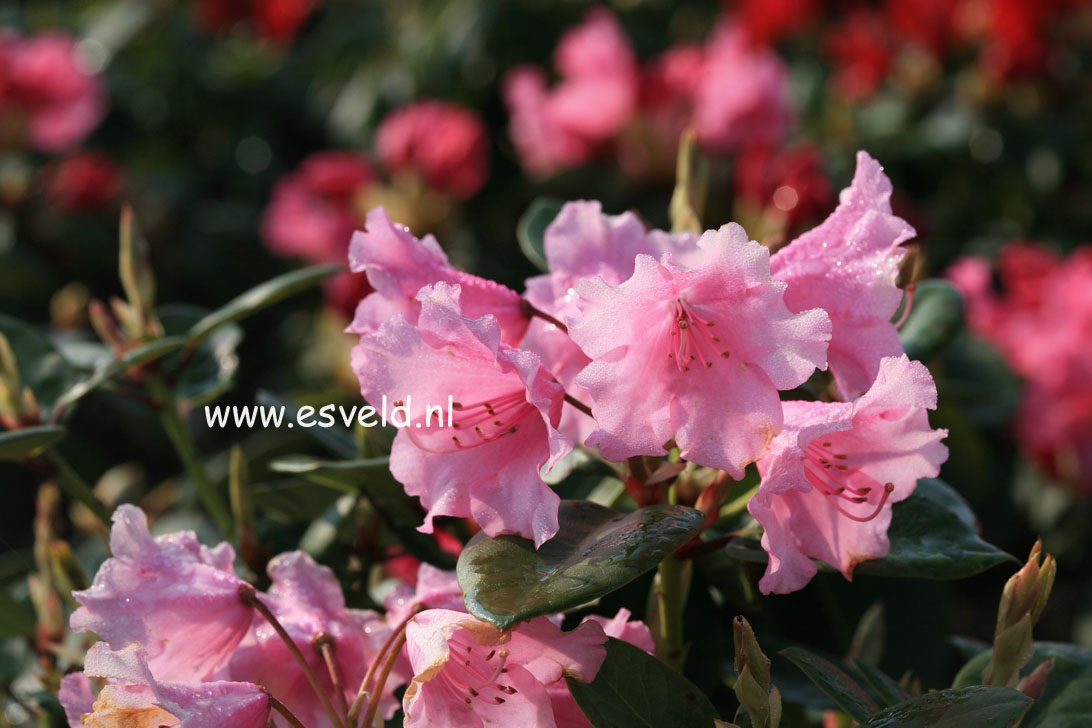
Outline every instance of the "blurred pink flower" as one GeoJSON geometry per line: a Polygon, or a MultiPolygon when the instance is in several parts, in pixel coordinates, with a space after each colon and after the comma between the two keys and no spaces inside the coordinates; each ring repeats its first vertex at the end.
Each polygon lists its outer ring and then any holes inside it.
{"type": "Polygon", "coordinates": [[[79,151],[49,164],[39,173],[39,181],[50,203],[63,212],[95,211],[109,206],[117,200],[122,190],[122,170],[109,156],[100,152],[90,151],[79,151]]]}
{"type": "Polygon", "coordinates": [[[418,568],[415,585],[411,586],[404,584],[397,586],[384,600],[387,621],[393,627],[405,620],[418,605],[431,609],[442,609],[458,611],[465,611],[463,596],[454,571],[444,571],[423,562],[418,568]]]}
{"type": "Polygon", "coordinates": [[[419,240],[405,226],[392,222],[382,206],[368,212],[365,229],[352,235],[349,257],[351,271],[365,273],[374,291],[360,302],[348,331],[362,335],[376,330],[397,312],[410,324],[416,324],[421,306],[416,296],[422,287],[439,282],[458,284],[461,289],[460,303],[463,314],[472,319],[492,314],[500,325],[503,342],[514,345],[519,343],[529,323],[522,311],[520,294],[497,283],[454,269],[434,237],[430,234],[419,240]]]}
{"type": "Polygon", "coordinates": [[[568,676],[587,681],[593,680],[605,656],[605,635],[600,624],[589,620],[570,632],[563,632],[546,617],[532,619],[507,632],[460,612],[433,608],[414,617],[407,627],[407,650],[415,674],[403,699],[407,728],[430,725],[478,727],[489,725],[518,726],[525,728],[556,728],[548,689],[568,676]]]}
{"type": "Polygon", "coordinates": [[[956,262],[947,274],[965,298],[968,322],[973,331],[997,347],[1011,367],[1027,381],[1015,425],[1015,434],[1023,450],[1052,476],[1077,485],[1084,491],[1092,494],[1092,384],[1092,358],[1088,357],[1087,343],[1092,335],[1092,246],[1081,247],[1065,259],[1044,246],[1026,241],[1017,241],[1006,246],[999,255],[997,267],[1002,291],[993,291],[991,265],[983,258],[965,258],[956,262]]]}
{"type": "Polygon", "coordinates": [[[825,172],[825,166],[821,151],[817,146],[805,143],[791,147],[780,148],[755,144],[745,148],[738,157],[735,170],[735,188],[738,196],[755,210],[773,210],[786,217],[790,230],[795,224],[815,218],[829,207],[833,194],[825,172]]]}
{"type": "Polygon", "coordinates": [[[18,126],[24,125],[30,145],[44,152],[59,152],[77,145],[96,127],[105,114],[107,99],[101,79],[85,69],[72,38],[60,32],[49,31],[23,39],[9,29],[0,28],[0,126],[6,126],[13,119],[18,126]]]}
{"type": "MultiPolygon", "coordinates": [[[[346,700],[351,703],[371,662],[391,631],[384,619],[374,611],[347,609],[340,586],[330,568],[316,564],[305,552],[295,551],[280,554],[269,562],[267,570],[273,584],[267,594],[260,597],[271,610],[303,653],[327,694],[333,694],[333,689],[324,660],[316,648],[316,638],[323,636],[332,642],[333,656],[342,677],[346,700]]],[[[255,614],[252,629],[235,651],[228,666],[231,678],[260,684],[281,700],[301,721],[310,726],[328,724],[327,715],[287,647],[263,616],[255,614]]],[[[408,675],[396,675],[387,683],[382,705],[382,714],[389,718],[398,709],[392,690],[408,680],[408,675]]]]}
{"type": "Polygon", "coordinates": [[[377,157],[389,175],[412,173],[420,176],[428,186],[446,192],[459,199],[471,198],[483,185],[489,173],[489,144],[487,128],[475,112],[446,101],[417,101],[396,110],[384,118],[376,133],[375,146],[377,157]]]}
{"type": "Polygon", "coordinates": [[[560,418],[564,391],[543,369],[537,355],[502,344],[500,326],[493,315],[471,318],[462,309],[460,287],[441,282],[419,291],[420,312],[415,326],[398,313],[383,323],[378,330],[363,336],[351,359],[365,399],[379,409],[384,396],[390,407],[402,402],[408,409],[407,426],[399,428],[392,447],[390,472],[430,511],[420,530],[431,533],[436,516],[472,517],[490,537],[503,533],[522,535],[540,545],[556,533],[559,498],[540,478],[541,467],[551,468],[573,445],[555,429],[560,418]],[[451,396],[455,422],[433,421],[426,413],[427,406],[446,409],[451,396]]]}
{"type": "Polygon", "coordinates": [[[829,366],[844,400],[859,396],[875,379],[882,357],[901,355],[903,350],[897,331],[891,320],[902,300],[902,293],[896,285],[899,264],[906,252],[901,245],[915,234],[909,224],[892,214],[890,203],[892,187],[880,164],[865,152],[858,152],[856,173],[850,186],[841,192],[839,205],[823,223],[805,233],[773,255],[770,264],[773,277],[788,284],[784,301],[791,311],[798,311],[819,307],[828,312],[833,326],[828,354],[829,366]]]}
{"type": "Polygon", "coordinates": [[[237,589],[244,583],[233,571],[234,551],[227,542],[210,549],[200,544],[191,530],[151,538],[144,513],[133,505],[121,505],[114,511],[110,542],[112,557],[100,567],[90,588],[72,593],[81,606],[71,615],[70,624],[74,632],[93,632],[118,650],[135,641],[145,647],[152,672],[162,680],[203,681],[223,667],[251,624],[253,611],[242,603],[237,589]]]}
{"type": "Polygon", "coordinates": [[[84,726],[83,715],[92,713],[94,709],[95,696],[88,678],[83,672],[74,672],[66,675],[62,678],[58,695],[59,701],[65,713],[66,719],[70,728],[80,728],[84,726]]]}
{"type": "MultiPolygon", "coordinates": [[[[162,728],[167,725],[185,728],[266,728],[270,718],[270,703],[268,694],[259,685],[236,682],[183,682],[159,681],[150,670],[144,648],[137,644],[131,644],[121,650],[113,651],[102,641],[92,646],[85,658],[84,675],[109,679],[108,683],[98,694],[89,713],[82,716],[82,722],[74,724],[97,728],[162,728]]],[[[81,709],[87,697],[81,687],[78,694],[68,692],[62,695],[67,716],[81,709]]]]}
{"type": "Polygon", "coordinates": [[[770,278],[768,249],[749,239],[741,226],[731,224],[704,234],[696,244],[703,257],[693,267],[681,267],[666,253],[660,261],[646,254],[636,256],[634,275],[616,286],[600,278],[576,284],[581,318],[571,321],[568,333],[592,360],[575,381],[589,393],[598,428],[586,442],[599,447],[604,457],[618,461],[634,455],[665,455],[665,445],[674,438],[683,458],[702,465],[724,469],[735,478],[742,478],[744,466],[760,457],[783,424],[778,389],[790,389],[804,382],[817,367],[825,367],[831,320],[819,308],[793,315],[782,300],[786,285],[770,278]]]}
{"type": "MultiPolygon", "coordinates": [[[[637,646],[648,653],[654,655],[655,647],[651,633],[647,625],[639,620],[630,620],[631,612],[622,607],[614,618],[608,619],[599,615],[588,615],[582,620],[582,624],[591,621],[601,625],[607,637],[613,637],[637,646]]],[[[558,681],[547,688],[551,703],[556,724],[560,728],[593,728],[573,697],[566,682],[558,681]]]]}
{"type": "Polygon", "coordinates": [[[759,585],[763,593],[786,593],[802,589],[817,572],[813,557],[836,567],[850,580],[857,563],[886,556],[889,546],[887,532],[891,519],[891,505],[910,496],[921,477],[935,477],[948,452],[941,442],[948,431],[930,429],[926,410],[936,407],[936,389],[928,369],[904,356],[883,358],[874,385],[861,397],[852,403],[784,401],[785,428],[758,464],[762,481],[747,510],[763,525],[762,547],[769,553],[769,565],[759,585]]]}
{"type": "Polygon", "coordinates": [[[729,21],[720,21],[705,45],[701,79],[695,91],[695,107],[693,121],[699,140],[707,149],[723,152],[734,152],[750,145],[764,143],[776,144],[784,138],[794,123],[794,114],[790,104],[787,66],[774,51],[751,45],[741,29],[729,21]]]}
{"type": "Polygon", "coordinates": [[[614,14],[604,8],[596,8],[588,12],[583,23],[567,32],[561,39],[555,51],[554,64],[562,80],[552,89],[548,89],[545,71],[536,67],[524,66],[511,70],[503,80],[504,97],[511,114],[510,134],[522,164],[532,175],[543,176],[584,163],[617,134],[633,113],[637,100],[639,77],[636,57],[614,14]]]}

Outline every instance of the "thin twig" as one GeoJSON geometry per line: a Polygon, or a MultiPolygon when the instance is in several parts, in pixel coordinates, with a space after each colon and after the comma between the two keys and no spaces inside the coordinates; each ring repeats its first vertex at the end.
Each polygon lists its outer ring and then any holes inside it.
{"type": "Polygon", "coordinates": [[[521,309],[526,316],[540,318],[554,325],[561,331],[567,333],[567,326],[558,319],[551,315],[537,308],[526,299],[521,299],[521,309]]]}
{"type": "Polygon", "coordinates": [[[409,622],[415,615],[427,608],[422,604],[416,604],[408,616],[395,628],[384,642],[379,651],[374,657],[361,683],[358,693],[348,714],[348,721],[350,726],[355,726],[363,705],[363,699],[370,691],[372,682],[380,665],[382,664],[384,657],[390,650],[399,635],[404,633],[409,622]]]}
{"type": "Polygon", "coordinates": [[[566,393],[564,396],[565,403],[566,402],[590,417],[593,416],[592,410],[588,406],[566,393]]]}
{"type": "Polygon", "coordinates": [[[268,607],[258,599],[254,588],[248,584],[244,584],[239,587],[238,591],[241,601],[246,605],[252,607],[262,615],[278,634],[296,660],[312,688],[318,697],[329,717],[333,726],[337,728],[345,728],[345,724],[337,713],[329,698],[299,648],[280,622],[268,607]]]}
{"type": "Polygon", "coordinates": [[[362,725],[366,728],[373,728],[375,717],[378,711],[382,696],[382,691],[402,648],[406,640],[406,631],[403,627],[389,651],[384,662],[382,670],[378,676],[375,688],[369,701],[362,725]]]}

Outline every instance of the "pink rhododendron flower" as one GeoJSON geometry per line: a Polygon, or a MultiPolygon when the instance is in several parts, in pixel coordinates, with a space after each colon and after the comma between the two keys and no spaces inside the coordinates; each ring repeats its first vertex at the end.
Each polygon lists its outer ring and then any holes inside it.
{"type": "Polygon", "coordinates": [[[83,720],[83,715],[92,713],[95,696],[88,678],[82,671],[65,675],[62,679],[58,695],[59,701],[63,709],[70,728],[80,728],[84,725],[83,720]]]}
{"type": "MultiPolygon", "coordinates": [[[[282,553],[270,561],[267,568],[272,584],[268,594],[261,597],[303,653],[327,694],[333,694],[333,688],[322,656],[315,647],[316,638],[328,639],[332,642],[333,656],[342,677],[346,701],[351,703],[368,668],[391,629],[375,611],[347,609],[340,586],[331,570],[318,564],[303,551],[282,553]]],[[[260,684],[281,700],[301,721],[310,726],[328,724],[328,718],[320,702],[285,644],[262,615],[256,613],[251,631],[235,651],[229,666],[230,677],[260,684]]],[[[391,693],[394,687],[405,682],[408,676],[402,674],[389,681],[382,705],[384,715],[390,717],[398,707],[391,693]]]]}
{"type": "Polygon", "coordinates": [[[463,199],[473,196],[483,185],[488,174],[489,158],[489,142],[484,122],[472,111],[446,101],[417,101],[395,111],[384,118],[377,130],[375,144],[377,157],[390,175],[413,173],[421,176],[427,185],[463,199]]]}
{"type": "Polygon", "coordinates": [[[135,641],[145,647],[150,668],[160,680],[202,681],[223,667],[251,624],[252,610],[241,603],[237,589],[244,583],[233,573],[234,550],[225,542],[212,549],[199,544],[192,530],[151,538],[143,511],[132,505],[121,505],[114,511],[110,542],[112,557],[101,566],[90,588],[72,593],[81,606],[70,617],[71,628],[76,632],[93,632],[118,650],[135,641]]]}
{"type": "Polygon", "coordinates": [[[457,284],[461,287],[460,304],[463,314],[471,318],[493,315],[501,327],[503,342],[514,345],[519,343],[529,323],[522,311],[520,295],[497,283],[456,270],[449,263],[446,256],[432,235],[417,239],[406,227],[392,222],[381,206],[368,212],[365,230],[356,232],[352,238],[349,255],[351,269],[356,272],[364,272],[375,291],[360,302],[353,321],[348,330],[353,333],[365,334],[376,330],[396,313],[412,324],[416,323],[421,306],[416,296],[422,287],[439,282],[457,284]]]}
{"type": "Polygon", "coordinates": [[[788,284],[784,300],[790,310],[797,312],[819,306],[829,313],[833,328],[828,355],[829,365],[839,390],[845,400],[857,396],[872,384],[882,357],[900,355],[903,350],[897,331],[891,320],[902,300],[902,294],[896,285],[899,263],[906,252],[900,245],[914,235],[913,227],[891,213],[890,199],[892,188],[879,163],[864,152],[858,152],[856,173],[850,186],[841,192],[839,205],[825,221],[777,252],[770,262],[773,277],[788,284]]]}
{"type": "Polygon", "coordinates": [[[52,31],[23,39],[6,29],[0,29],[0,118],[13,116],[24,124],[29,143],[42,152],[58,152],[74,146],[84,139],[102,119],[106,110],[106,96],[101,80],[83,67],[74,40],[63,33],[52,31]]]}
{"type": "MultiPolygon", "coordinates": [[[[622,607],[614,618],[608,619],[599,615],[589,615],[582,620],[582,624],[590,621],[598,623],[603,629],[607,637],[613,637],[630,643],[653,655],[656,649],[650,630],[644,622],[630,619],[631,615],[629,610],[622,607]]],[[[591,724],[573,697],[565,681],[558,681],[546,689],[550,698],[556,724],[560,728],[591,728],[591,724]]]]}
{"type": "Polygon", "coordinates": [[[755,47],[748,42],[742,30],[725,20],[718,25],[705,45],[701,81],[696,90],[695,107],[693,122],[700,142],[710,150],[731,152],[755,143],[777,143],[787,134],[793,122],[793,113],[789,104],[788,74],[784,62],[771,50],[755,47]]]}
{"type": "Polygon", "coordinates": [[[184,728],[266,728],[270,718],[270,703],[268,694],[258,685],[236,682],[175,682],[158,680],[149,668],[146,654],[140,645],[133,644],[114,652],[102,641],[92,646],[85,659],[84,675],[106,679],[110,681],[99,693],[89,713],[82,716],[82,725],[92,728],[161,728],[165,726],[184,728]]]}
{"type": "Polygon", "coordinates": [[[423,612],[412,619],[407,628],[407,650],[415,674],[403,698],[407,728],[430,725],[474,727],[492,725],[552,728],[556,725],[548,689],[568,676],[591,682],[605,657],[605,635],[600,624],[589,620],[570,632],[563,632],[546,617],[535,618],[505,632],[460,612],[436,609],[423,612]]]}
{"type": "Polygon", "coordinates": [[[668,253],[659,261],[649,255],[637,255],[633,276],[617,286],[600,279],[577,283],[581,318],[570,323],[569,334],[592,360],[575,381],[589,393],[598,427],[586,443],[599,446],[604,457],[618,461],[634,455],[664,455],[664,445],[674,438],[684,459],[722,469],[739,479],[746,465],[760,457],[783,424],[778,389],[790,389],[804,382],[816,367],[824,367],[831,323],[825,312],[815,309],[793,315],[782,301],[785,285],[770,278],[768,249],[748,239],[741,226],[731,224],[704,234],[697,243],[703,260],[689,269],[675,264],[668,253]]]}
{"type": "Polygon", "coordinates": [[[1016,422],[1015,434],[1023,450],[1051,476],[1076,484],[1084,491],[1092,492],[1092,377],[1092,363],[1087,352],[1087,343],[1092,333],[1092,247],[1082,247],[1065,259],[1045,246],[1021,240],[1004,246],[997,263],[1001,291],[993,291],[991,265],[983,258],[963,258],[951,267],[948,276],[964,295],[968,321],[972,330],[998,348],[1011,368],[1027,380],[1016,422]]]}
{"type": "Polygon", "coordinates": [[[813,557],[838,568],[849,580],[857,563],[886,556],[889,546],[887,532],[891,519],[891,505],[910,496],[919,478],[936,476],[948,450],[941,442],[948,431],[930,429],[926,410],[936,407],[936,388],[925,366],[904,356],[883,358],[874,385],[853,403],[784,401],[785,429],[771,444],[769,453],[757,463],[763,481],[747,508],[763,527],[762,545],[769,555],[769,565],[759,585],[763,593],[786,593],[802,589],[817,572],[813,557]]]}
{"type": "Polygon", "coordinates": [[[537,355],[501,344],[501,328],[493,315],[471,318],[464,313],[460,287],[440,282],[419,292],[420,310],[416,327],[398,313],[373,333],[363,335],[351,358],[364,398],[378,408],[384,395],[389,403],[405,402],[410,425],[399,429],[392,446],[391,471],[411,495],[419,496],[429,512],[421,531],[432,532],[432,520],[438,516],[472,517],[491,537],[505,532],[522,535],[539,545],[556,533],[559,497],[542,482],[540,468],[549,468],[571,449],[571,442],[557,431],[564,391],[544,370],[537,355]],[[445,425],[435,411],[426,415],[427,406],[446,409],[451,396],[454,421],[445,425]]]}
{"type": "MultiPolygon", "coordinates": [[[[630,212],[615,216],[603,214],[600,202],[592,201],[567,202],[544,233],[544,250],[550,273],[527,280],[526,297],[533,305],[560,320],[578,316],[576,285],[581,280],[590,280],[598,276],[611,285],[620,284],[633,274],[635,256],[642,254],[658,257],[667,252],[676,262],[689,263],[700,259],[696,233],[672,234],[657,230],[647,230],[637,216],[630,212]]],[[[574,379],[591,360],[567,334],[545,320],[536,318],[530,325],[522,346],[538,353],[547,369],[565,388],[567,393],[587,405],[591,400],[574,379]]],[[[561,430],[572,439],[582,442],[594,431],[594,421],[584,413],[567,406],[563,411],[561,430]]]]}
{"type": "Polygon", "coordinates": [[[122,190],[122,173],[120,168],[108,155],[92,151],[81,151],[68,156],[43,168],[39,176],[40,183],[51,204],[65,212],[95,211],[109,206],[117,200],[122,190]]]}
{"type": "Polygon", "coordinates": [[[601,7],[590,11],[583,23],[564,34],[556,50],[554,63],[563,80],[552,89],[548,89],[546,75],[541,69],[527,66],[514,69],[503,79],[504,96],[512,117],[510,133],[522,164],[530,173],[542,176],[585,162],[620,130],[633,112],[637,98],[639,77],[636,59],[628,41],[613,14],[601,7]]]}
{"type": "Polygon", "coordinates": [[[420,605],[430,609],[441,609],[457,611],[465,611],[463,596],[454,571],[446,571],[422,562],[418,569],[416,584],[412,586],[404,585],[395,588],[384,600],[387,621],[392,627],[398,625],[408,617],[414,608],[420,605]]]}

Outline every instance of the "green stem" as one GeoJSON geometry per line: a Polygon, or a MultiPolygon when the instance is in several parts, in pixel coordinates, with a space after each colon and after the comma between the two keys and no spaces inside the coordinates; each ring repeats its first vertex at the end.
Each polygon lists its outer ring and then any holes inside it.
{"type": "Polygon", "coordinates": [[[175,392],[157,377],[149,377],[146,381],[149,392],[160,402],[159,415],[160,421],[188,475],[194,483],[202,503],[221,532],[230,537],[232,533],[232,519],[228,509],[208,477],[198,456],[195,444],[179,414],[175,392]]]}
{"type": "Polygon", "coordinates": [[[85,505],[104,523],[109,526],[111,522],[109,509],[95,494],[91,487],[55,450],[44,455],[58,468],[57,481],[61,488],[70,496],[85,505]]]}
{"type": "Polygon", "coordinates": [[[683,611],[686,599],[685,590],[685,564],[673,555],[663,560],[659,565],[656,579],[658,594],[659,628],[660,638],[658,646],[661,654],[658,655],[666,664],[681,672],[685,656],[683,637],[683,611]]]}

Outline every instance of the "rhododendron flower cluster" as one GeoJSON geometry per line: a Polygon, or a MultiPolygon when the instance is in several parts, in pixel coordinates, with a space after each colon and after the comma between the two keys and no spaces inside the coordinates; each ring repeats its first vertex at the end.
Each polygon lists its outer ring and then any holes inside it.
{"type": "MultiPolygon", "coordinates": [[[[361,226],[370,202],[381,201],[431,225],[443,221],[434,215],[447,209],[445,198],[461,200],[474,196],[488,177],[489,145],[484,124],[474,112],[443,101],[417,101],[394,111],[382,120],[376,132],[375,150],[380,172],[361,154],[346,150],[333,150],[315,153],[277,183],[262,221],[262,236],[269,250],[279,256],[298,257],[313,263],[342,263],[346,256],[346,247],[353,231],[361,226]],[[390,180],[390,187],[380,178],[384,175],[390,180]]],[[[330,307],[348,317],[369,289],[364,277],[344,273],[326,280],[325,293],[330,307]]]]}
{"type": "Polygon", "coordinates": [[[437,516],[472,518],[488,535],[517,534],[540,546],[557,531],[558,498],[541,479],[575,444],[618,462],[675,452],[680,459],[739,478],[756,461],[764,479],[751,511],[767,529],[762,545],[772,556],[763,591],[799,590],[816,571],[808,556],[825,560],[850,577],[856,562],[885,555],[891,504],[909,496],[919,478],[936,474],[946,455],[942,431],[929,429],[925,410],[935,406],[935,391],[927,369],[906,359],[893,319],[903,297],[895,278],[913,228],[890,212],[891,186],[877,161],[861,152],[853,182],[827,220],[772,255],[735,223],[701,234],[648,231],[634,215],[606,216],[596,202],[573,202],[564,207],[543,235],[548,274],[529,280],[522,306],[512,290],[451,270],[433,238],[418,239],[392,224],[381,209],[369,214],[369,228],[353,240],[352,264],[367,273],[376,291],[362,302],[351,330],[363,335],[352,359],[366,401],[413,399],[408,426],[398,431],[391,455],[391,472],[429,512],[421,530],[432,532],[437,516]],[[829,365],[838,402],[782,401],[781,393],[793,391],[829,365]],[[454,422],[429,422],[425,404],[450,397],[454,400],[454,422]]]}
{"type": "Polygon", "coordinates": [[[25,140],[26,144],[42,152],[60,152],[76,146],[98,125],[106,111],[106,95],[102,80],[87,69],[78,52],[74,40],[63,33],[51,31],[24,38],[10,28],[0,27],[0,143],[5,146],[25,140]]]}
{"type": "Polygon", "coordinates": [[[1092,392],[1087,341],[1092,328],[1092,249],[1083,246],[1065,258],[1045,246],[1025,240],[1007,244],[998,255],[997,273],[1002,289],[993,289],[993,268],[984,257],[967,257],[956,262],[949,271],[949,277],[964,295],[970,329],[998,348],[1011,368],[1025,380],[1025,389],[1015,424],[1015,434],[1025,452],[1035,459],[1050,475],[1077,485],[1085,492],[1092,492],[1092,392]]]}
{"type": "Polygon", "coordinates": [[[512,69],[504,80],[504,95],[511,114],[510,134],[525,170],[539,177],[587,163],[596,155],[613,146],[622,166],[633,172],[655,171],[665,158],[671,160],[681,132],[692,124],[703,146],[712,151],[731,152],[754,143],[779,143],[794,123],[789,103],[786,65],[771,51],[750,45],[730,18],[718,23],[703,46],[678,46],[640,67],[633,50],[616,18],[604,8],[590,11],[582,24],[568,31],[557,44],[554,63],[562,81],[549,89],[544,70],[529,66],[512,69]]]}

